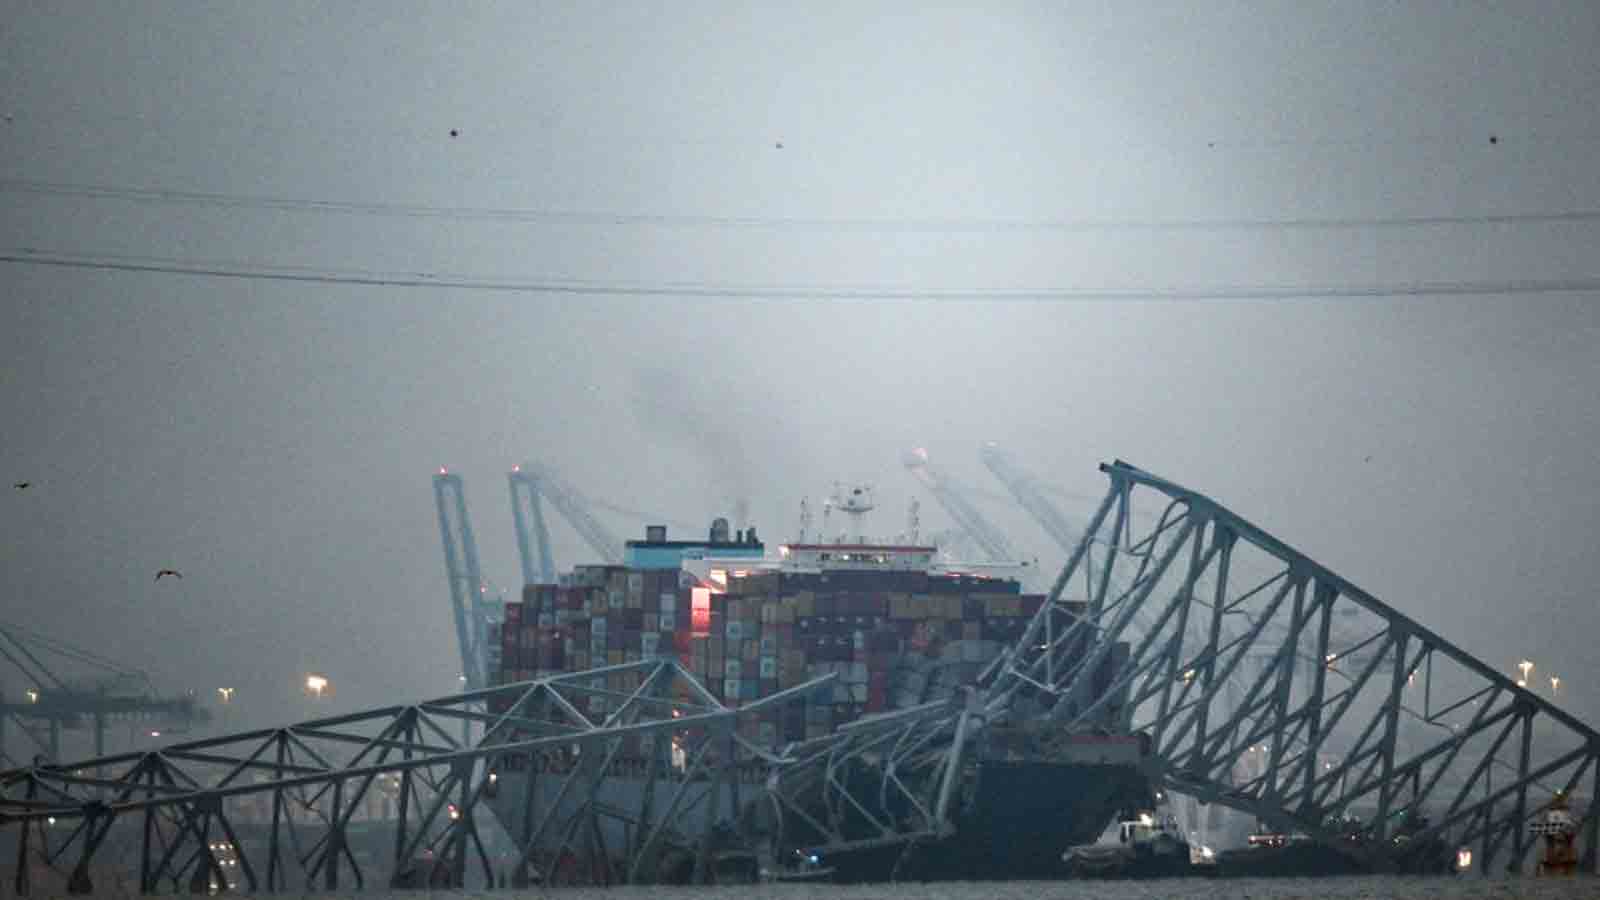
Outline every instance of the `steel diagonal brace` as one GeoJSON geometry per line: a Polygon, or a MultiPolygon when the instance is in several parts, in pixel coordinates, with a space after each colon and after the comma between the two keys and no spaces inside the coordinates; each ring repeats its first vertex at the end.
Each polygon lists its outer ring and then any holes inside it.
{"type": "Polygon", "coordinates": [[[1514,705],[1510,708],[1516,713],[1516,718],[1508,718],[1504,726],[1493,741],[1489,749],[1479,760],[1460,789],[1446,812],[1447,817],[1455,814],[1475,787],[1485,771],[1489,768],[1501,747],[1514,730],[1518,720],[1527,713],[1519,707],[1514,705]]]}
{"type": "MultiPolygon", "coordinates": [[[[1395,610],[1385,605],[1352,583],[1317,563],[1238,515],[1218,507],[1217,512],[1241,535],[1267,552],[1284,560],[1300,560],[1312,573],[1313,577],[1326,583],[1340,594],[1366,610],[1405,630],[1409,634],[1426,642],[1453,661],[1490,682],[1516,691],[1523,700],[1589,740],[1600,741],[1600,733],[1543,697],[1515,686],[1510,678],[1395,610]]],[[[1202,496],[1123,462],[1101,467],[1111,476],[1150,486],[1171,496],[1202,496]]]]}
{"type": "MultiPolygon", "coordinates": [[[[1073,550],[1067,562],[1053,584],[1045,602],[1041,606],[1039,611],[1033,616],[1016,646],[1020,648],[1031,647],[1036,641],[1045,619],[1060,600],[1061,595],[1072,576],[1083,562],[1090,546],[1093,534],[1097,533],[1113,505],[1124,492],[1114,480],[1091,520],[1082,539],[1073,550]]],[[[1118,524],[1113,533],[1113,540],[1120,529],[1125,510],[1125,504],[1119,504],[1118,524]]]]}
{"type": "MultiPolygon", "coordinates": [[[[1446,758],[1439,764],[1425,786],[1420,792],[1420,796],[1428,797],[1457,757],[1467,741],[1489,727],[1516,712],[1516,705],[1507,704],[1491,716],[1490,711],[1502,691],[1498,686],[1491,685],[1473,696],[1490,693],[1488,700],[1481,705],[1465,729],[1455,732],[1444,742],[1419,758],[1418,762],[1425,762],[1426,758],[1442,749],[1447,751],[1446,758]]],[[[1470,698],[1460,702],[1469,702],[1470,698]]]]}
{"type": "MultiPolygon", "coordinates": [[[[676,816],[691,784],[696,783],[697,776],[710,771],[706,763],[713,740],[708,734],[699,744],[689,762],[668,806],[641,846],[629,870],[628,881],[636,883],[639,879],[639,868],[646,859],[650,859],[662,836],[676,816]]],[[[524,859],[529,858],[537,842],[530,840],[528,847],[524,851],[524,859]]]]}
{"type": "MultiPolygon", "coordinates": [[[[1364,688],[1367,682],[1380,666],[1387,653],[1387,649],[1372,655],[1357,677],[1348,688],[1339,694],[1339,704],[1332,714],[1323,723],[1324,734],[1333,732],[1342,721],[1344,716],[1364,688]]],[[[1340,775],[1351,768],[1348,759],[1335,768],[1333,774],[1340,775]]],[[[1318,806],[1325,806],[1325,796],[1317,798],[1318,806]]]]}
{"type": "MultiPolygon", "coordinates": [[[[1203,688],[1205,692],[1197,701],[1197,709],[1208,708],[1223,691],[1236,670],[1250,654],[1256,640],[1271,620],[1292,587],[1292,582],[1285,580],[1264,611],[1244,634],[1230,640],[1223,647],[1207,650],[1210,654],[1209,665],[1214,666],[1216,659],[1225,659],[1222,672],[1213,676],[1211,683],[1203,688]]],[[[1244,717],[1242,710],[1236,710],[1232,717],[1207,735],[1197,735],[1191,754],[1196,754],[1202,762],[1207,755],[1207,746],[1213,742],[1220,744],[1225,742],[1226,736],[1244,717]]],[[[1173,731],[1163,752],[1171,754],[1199,722],[1199,715],[1197,711],[1185,718],[1181,725],[1173,731]]],[[[1280,579],[1276,577],[1265,583],[1270,584],[1280,579]]]]}
{"type": "MultiPolygon", "coordinates": [[[[1249,650],[1282,603],[1292,588],[1292,582],[1285,581],[1273,597],[1264,613],[1252,625],[1224,666],[1223,672],[1215,679],[1210,696],[1205,699],[1207,703],[1213,702],[1235,670],[1249,654],[1249,650]]],[[[1228,735],[1238,728],[1244,717],[1241,710],[1236,710],[1231,717],[1213,730],[1207,741],[1214,741],[1219,746],[1226,741],[1228,735]]],[[[1211,754],[1206,743],[1197,742],[1191,750],[1189,767],[1197,770],[1213,768],[1209,763],[1211,754]]],[[[1174,730],[1166,747],[1175,749],[1195,723],[1195,716],[1189,716],[1180,728],[1174,730]]]]}
{"type": "Polygon", "coordinates": [[[1472,818],[1487,809],[1492,810],[1496,804],[1523,789],[1527,783],[1534,782],[1558,771],[1585,756],[1593,756],[1593,747],[1584,746],[1572,750],[1537,768],[1530,771],[1526,779],[1517,781],[1503,787],[1476,803],[1466,808],[1453,807],[1444,817],[1412,836],[1411,840],[1418,845],[1442,834],[1455,824],[1472,818]]]}
{"type": "MultiPolygon", "coordinates": [[[[1163,553],[1149,582],[1119,615],[1096,648],[1082,664],[1074,669],[1074,673],[1095,671],[1118,641],[1123,630],[1133,617],[1187,541],[1194,527],[1193,521],[1186,519],[1177,537],[1163,553]]],[[[1127,683],[1119,678],[1118,685],[1104,692],[1090,707],[1096,711],[1108,703],[1127,683]]],[[[1148,633],[1130,659],[1140,659],[1159,631],[1159,625],[1148,633]]],[[[1161,618],[1162,625],[1182,600],[1181,596],[1174,602],[1169,603],[1161,618]]],[[[1050,711],[1053,718],[1060,719],[1064,711],[1059,704],[1050,711]]],[[[1072,721],[1079,722],[1086,717],[1080,714],[1072,721]]]]}

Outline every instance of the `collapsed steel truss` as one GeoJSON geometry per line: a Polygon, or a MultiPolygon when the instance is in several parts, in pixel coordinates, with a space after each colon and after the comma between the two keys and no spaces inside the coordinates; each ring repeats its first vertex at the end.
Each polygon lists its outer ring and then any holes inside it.
{"type": "Polygon", "coordinates": [[[650,660],[546,678],[429,701],[57,766],[44,765],[0,773],[0,834],[15,840],[13,888],[20,896],[31,892],[36,871],[64,881],[42,887],[84,894],[96,889],[90,873],[137,865],[140,893],[240,887],[253,891],[337,890],[346,872],[360,889],[376,870],[393,886],[465,886],[472,862],[486,883],[517,882],[652,880],[645,862],[672,850],[687,856],[702,879],[710,865],[720,789],[732,790],[742,771],[767,768],[781,760],[739,735],[741,722],[826,684],[822,678],[735,710],[724,706],[674,661],[650,660]],[[513,854],[497,868],[478,823],[478,810],[518,780],[527,797],[513,854]],[[647,748],[644,777],[660,784],[631,809],[598,802],[601,784],[625,772],[620,751],[630,739],[647,748]],[[626,823],[631,841],[629,869],[615,872],[598,825],[602,818],[626,823]],[[464,721],[481,723],[484,737],[472,746],[461,745],[448,727],[464,721]],[[535,786],[545,780],[558,784],[554,801],[535,805],[535,786]],[[581,711],[603,697],[607,714],[597,718],[581,711]],[[623,678],[631,689],[616,691],[611,676],[623,678]],[[656,794],[668,799],[663,808],[650,808],[656,794]]]}
{"type": "MultiPolygon", "coordinates": [[[[1350,847],[1376,865],[1398,867],[1441,842],[1475,849],[1478,867],[1520,870],[1530,852],[1529,825],[1557,790],[1571,793],[1588,776],[1591,797],[1599,777],[1600,735],[1553,703],[1378,600],[1210,499],[1119,461],[1103,467],[1111,487],[1041,610],[989,691],[990,708],[999,709],[1019,690],[1044,691],[1063,699],[1083,697],[1082,682],[1120,641],[1133,648],[1110,689],[1082,704],[1057,702],[1050,715],[1069,731],[1113,705],[1124,726],[1153,738],[1152,770],[1173,790],[1247,812],[1282,829],[1302,831],[1332,845],[1350,847]],[[1139,527],[1134,503],[1155,503],[1155,524],[1139,527]],[[1360,817],[1363,841],[1350,841],[1351,816],[1360,817]],[[1061,603],[1082,603],[1088,614],[1068,617],[1061,603]],[[1086,654],[1072,652],[1086,640],[1093,649],[1086,654]]],[[[1593,869],[1598,837],[1592,810],[1583,823],[1586,866],[1593,869]]]]}
{"type": "MultiPolygon", "coordinates": [[[[395,811],[379,817],[391,884],[465,886],[472,856],[489,884],[498,875],[474,813],[499,790],[520,789],[519,812],[501,816],[511,834],[513,882],[651,882],[675,865],[704,881],[727,845],[718,828],[736,825],[738,844],[842,850],[915,845],[951,835],[964,775],[997,725],[1033,722],[1036,758],[1050,760],[1052,736],[1110,727],[1149,736],[1148,772],[1172,791],[1239,810],[1362,856],[1375,867],[1402,868],[1440,847],[1472,846],[1478,867],[1520,869],[1532,846],[1528,825],[1551,795],[1600,780],[1600,735],[1573,716],[1205,497],[1121,462],[1103,466],[1111,487],[1038,614],[1018,641],[991,661],[975,686],[949,700],[873,716],[779,751],[749,741],[742,724],[821,687],[820,679],[736,709],[726,708],[673,661],[630,663],[364,713],[58,767],[42,766],[0,774],[0,833],[17,837],[16,891],[29,892],[28,861],[46,861],[66,875],[69,891],[90,891],[90,864],[118,843],[138,860],[142,892],[233,881],[253,890],[334,889],[347,869],[360,887],[373,863],[352,851],[364,801],[387,785],[395,811]],[[485,737],[470,747],[450,738],[446,724],[481,722],[485,737]],[[271,815],[247,826],[236,807],[250,798],[263,800],[271,815]],[[621,777],[646,787],[617,794],[607,788],[621,777]],[[591,698],[605,698],[604,714],[585,714],[591,698]],[[239,871],[230,879],[218,847],[239,871]],[[632,676],[622,691],[609,678],[632,676]]],[[[1595,866],[1598,818],[1590,811],[1581,822],[1586,868],[1595,866]]]]}

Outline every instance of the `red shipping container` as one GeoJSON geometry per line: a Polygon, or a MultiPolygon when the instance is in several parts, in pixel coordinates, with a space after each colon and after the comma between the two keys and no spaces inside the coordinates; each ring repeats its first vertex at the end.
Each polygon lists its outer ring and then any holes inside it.
{"type": "Polygon", "coordinates": [[[867,702],[864,710],[869,713],[883,712],[887,707],[886,700],[886,691],[881,688],[875,688],[869,687],[867,702]]]}

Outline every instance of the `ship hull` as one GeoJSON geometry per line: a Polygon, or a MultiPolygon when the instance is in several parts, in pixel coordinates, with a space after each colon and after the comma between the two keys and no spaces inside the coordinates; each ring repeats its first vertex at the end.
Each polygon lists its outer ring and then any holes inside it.
{"type": "MultiPolygon", "coordinates": [[[[904,842],[826,855],[819,863],[833,870],[831,880],[841,882],[878,882],[894,880],[995,880],[1065,877],[1061,854],[1069,846],[1093,840],[1120,810],[1148,800],[1150,785],[1134,766],[1123,765],[984,762],[977,764],[971,793],[955,820],[955,832],[947,838],[907,847],[904,842]]],[[[679,785],[614,774],[600,782],[596,799],[602,809],[637,811],[648,797],[657,817],[670,808],[679,785]]],[[[491,808],[517,844],[529,839],[528,772],[502,772],[491,808]]],[[[542,773],[533,778],[533,828],[553,804],[558,813],[548,829],[568,829],[581,806],[575,789],[558,799],[564,774],[542,773]]],[[[703,831],[710,806],[709,783],[689,784],[678,804],[693,811],[677,823],[678,837],[691,839],[703,831]]],[[[738,784],[720,789],[714,821],[733,824],[763,791],[761,784],[738,784]]],[[[638,839],[632,828],[619,817],[601,815],[597,823],[609,855],[620,864],[638,839]]],[[[672,872],[639,872],[641,880],[676,880],[672,872]]],[[[548,830],[542,843],[549,843],[553,832],[548,830]]],[[[788,848],[771,848],[781,855],[788,848]]]]}

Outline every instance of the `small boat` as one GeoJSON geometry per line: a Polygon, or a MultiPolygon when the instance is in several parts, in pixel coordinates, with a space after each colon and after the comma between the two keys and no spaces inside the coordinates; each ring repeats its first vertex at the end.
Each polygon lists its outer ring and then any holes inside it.
{"type": "Polygon", "coordinates": [[[1061,857],[1070,875],[1079,878],[1135,878],[1171,876],[1189,874],[1193,866],[1191,849],[1175,819],[1170,815],[1159,818],[1146,810],[1118,823],[1118,844],[1101,843],[1078,845],[1069,848],[1061,857]]]}

